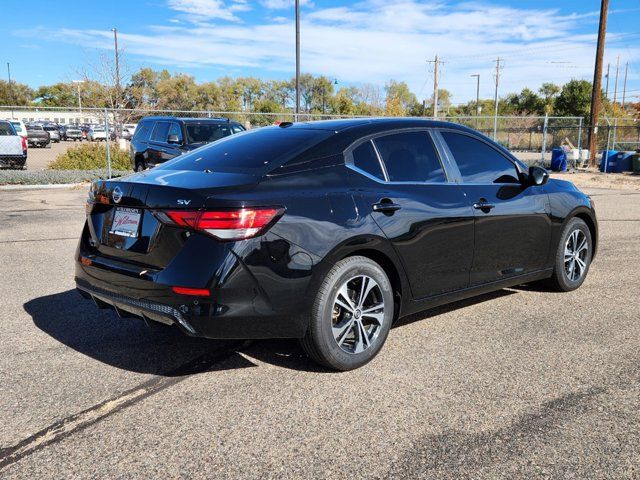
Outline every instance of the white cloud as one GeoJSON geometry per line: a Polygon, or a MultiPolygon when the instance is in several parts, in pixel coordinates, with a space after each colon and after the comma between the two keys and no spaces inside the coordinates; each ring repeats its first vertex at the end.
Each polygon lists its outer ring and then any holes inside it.
{"type": "Polygon", "coordinates": [[[240,20],[233,12],[246,11],[251,9],[250,5],[244,0],[234,0],[228,5],[222,0],[168,0],[167,4],[170,9],[184,13],[187,19],[197,22],[214,19],[218,19],[236,22],[240,20]]]}
{"type": "MultiPolygon", "coordinates": [[[[572,78],[591,78],[598,17],[590,13],[577,15],[555,9],[526,9],[483,3],[452,4],[443,2],[421,2],[409,0],[365,0],[364,2],[341,7],[319,8],[303,11],[301,32],[302,71],[336,77],[341,84],[373,82],[382,85],[391,78],[406,81],[420,98],[430,96],[432,82],[426,61],[438,54],[446,63],[442,66],[441,86],[453,92],[453,102],[465,101],[475,97],[475,80],[468,76],[473,73],[481,73],[481,96],[491,98],[493,89],[493,60],[498,54],[505,59],[501,79],[501,94],[527,87],[536,88],[544,81],[563,83],[572,78]]],[[[256,24],[242,24],[234,13],[250,6],[247,2],[224,2],[215,0],[171,0],[173,8],[185,14],[217,21],[215,26],[203,21],[188,26],[180,25],[148,27],[140,33],[119,32],[119,39],[127,54],[143,60],[164,65],[202,67],[241,72],[245,69],[258,70],[264,78],[291,76],[295,70],[293,18],[264,19],[256,24]]],[[[110,33],[96,30],[66,30],[52,33],[58,40],[112,49],[110,33]]],[[[622,48],[612,35],[607,42],[607,55],[612,59],[619,53],[630,61],[640,58],[640,45],[622,48]]],[[[275,5],[286,0],[265,0],[275,5]]]]}
{"type": "MultiPolygon", "coordinates": [[[[294,7],[294,0],[260,0],[260,4],[266,8],[275,10],[282,9],[288,9],[294,7]]],[[[313,6],[313,3],[309,0],[300,0],[300,6],[313,6]]]]}

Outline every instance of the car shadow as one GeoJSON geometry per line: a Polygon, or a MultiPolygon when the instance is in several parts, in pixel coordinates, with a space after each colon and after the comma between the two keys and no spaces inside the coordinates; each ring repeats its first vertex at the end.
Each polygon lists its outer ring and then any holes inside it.
{"type": "Polygon", "coordinates": [[[256,366],[235,351],[242,342],[211,340],[186,336],[176,328],[159,324],[150,328],[140,318],[119,318],[114,310],[98,310],[93,302],[83,298],[75,289],[32,299],[24,304],[25,311],[31,316],[36,327],[66,346],[89,357],[117,368],[139,373],[167,376],[180,376],[219,368],[230,369],[256,366]]]}
{"type": "MultiPolygon", "coordinates": [[[[256,366],[253,360],[292,370],[319,373],[335,373],[334,371],[317,365],[307,357],[296,339],[279,339],[248,342],[211,340],[186,336],[176,328],[162,325],[149,327],[141,320],[133,318],[120,318],[111,310],[100,310],[90,301],[83,298],[74,289],[63,292],[36,298],[25,303],[23,308],[31,316],[36,327],[64,345],[89,357],[114,367],[134,372],[166,376],[179,376],[209,371],[226,370],[256,366]]],[[[424,311],[401,319],[392,328],[400,328],[417,321],[429,319],[462,308],[517,293],[514,289],[498,291],[424,311]]]]}

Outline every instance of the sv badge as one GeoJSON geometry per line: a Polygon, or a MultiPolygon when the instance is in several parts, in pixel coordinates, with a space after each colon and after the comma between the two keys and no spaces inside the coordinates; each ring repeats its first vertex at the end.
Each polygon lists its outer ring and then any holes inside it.
{"type": "Polygon", "coordinates": [[[179,199],[178,198],[177,203],[178,205],[187,206],[191,203],[191,200],[179,199]]]}

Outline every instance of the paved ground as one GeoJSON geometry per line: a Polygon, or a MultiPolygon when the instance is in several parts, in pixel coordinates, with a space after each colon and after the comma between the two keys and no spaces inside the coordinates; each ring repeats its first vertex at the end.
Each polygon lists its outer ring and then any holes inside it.
{"type": "Polygon", "coordinates": [[[640,192],[594,190],[601,226],[601,249],[584,287],[570,294],[549,293],[530,288],[509,289],[409,318],[393,329],[380,357],[364,368],[344,374],[326,372],[309,363],[294,341],[262,341],[244,345],[186,338],[167,328],[148,329],[143,323],[98,311],[73,291],[72,256],[82,224],[84,191],[0,191],[0,297],[2,301],[0,350],[0,478],[131,477],[244,478],[407,478],[640,478],[640,283],[636,269],[640,262],[640,192]]]}

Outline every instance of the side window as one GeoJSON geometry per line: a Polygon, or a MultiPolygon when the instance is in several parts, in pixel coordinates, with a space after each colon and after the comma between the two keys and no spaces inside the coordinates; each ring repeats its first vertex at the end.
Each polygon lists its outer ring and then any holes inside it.
{"type": "Polygon", "coordinates": [[[423,131],[392,134],[381,137],[374,140],[385,166],[390,181],[437,182],[445,182],[446,178],[438,156],[432,141],[427,132],[423,131]]]}
{"type": "Polygon", "coordinates": [[[518,172],[513,163],[499,152],[484,142],[467,135],[451,132],[442,132],[442,135],[455,159],[464,182],[487,183],[518,183],[518,172]]]}
{"type": "Polygon", "coordinates": [[[158,142],[166,143],[168,135],[170,124],[169,122],[157,122],[154,128],[151,136],[151,140],[158,142]]]}
{"type": "Polygon", "coordinates": [[[175,135],[177,136],[179,141],[181,142],[183,141],[183,137],[182,130],[179,124],[174,122],[171,122],[167,137],[171,135],[175,135]]]}
{"type": "Polygon", "coordinates": [[[136,129],[133,140],[138,141],[143,141],[148,140],[151,129],[151,126],[149,122],[141,122],[136,129]]]}
{"type": "Polygon", "coordinates": [[[234,125],[230,128],[232,128],[232,132],[235,134],[244,131],[244,130],[245,129],[238,125],[234,125]]]}
{"type": "Polygon", "coordinates": [[[383,171],[371,141],[367,141],[356,148],[352,151],[353,165],[363,171],[379,179],[384,181],[385,179],[383,171]]]}

